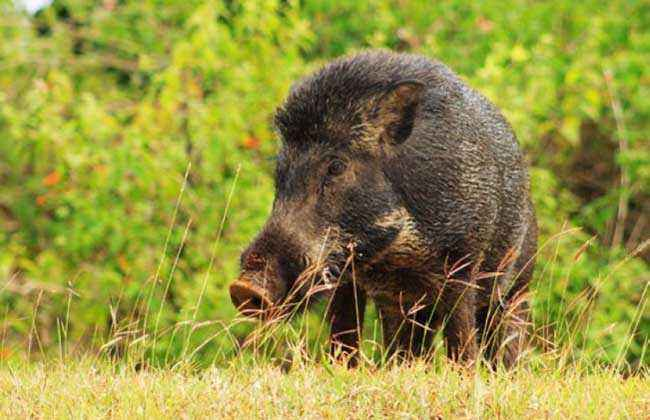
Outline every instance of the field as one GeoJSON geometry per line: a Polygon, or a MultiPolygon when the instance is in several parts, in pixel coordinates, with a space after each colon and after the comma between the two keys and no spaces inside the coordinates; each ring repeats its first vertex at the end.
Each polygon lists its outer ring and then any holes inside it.
{"type": "Polygon", "coordinates": [[[213,414],[241,415],[255,409],[261,417],[288,414],[312,417],[377,416],[644,418],[649,411],[650,309],[650,11],[646,1],[431,1],[377,0],[354,2],[333,0],[263,1],[57,0],[30,15],[11,0],[0,0],[0,413],[13,416],[70,417],[213,414]],[[262,326],[238,318],[226,287],[238,275],[240,254],[265,222],[274,197],[274,164],[279,142],[270,120],[292,83],[333,58],[370,48],[416,53],[441,60],[500,108],[516,133],[530,169],[532,194],[540,229],[538,261],[531,289],[533,343],[529,357],[512,373],[457,368],[445,361],[439,339],[431,362],[392,367],[383,360],[375,309],[367,315],[363,366],[350,372],[325,357],[327,328],[322,321],[323,302],[289,323],[262,326]]]}

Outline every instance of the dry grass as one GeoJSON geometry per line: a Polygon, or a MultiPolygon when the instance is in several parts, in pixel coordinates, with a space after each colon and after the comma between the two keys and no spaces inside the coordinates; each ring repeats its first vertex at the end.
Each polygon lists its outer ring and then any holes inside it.
{"type": "Polygon", "coordinates": [[[403,365],[376,369],[362,368],[350,371],[340,366],[323,363],[296,366],[287,373],[269,364],[255,365],[236,363],[224,368],[215,368],[198,373],[186,368],[136,371],[101,362],[87,360],[70,364],[27,364],[0,369],[0,412],[7,418],[98,418],[156,418],[160,417],[191,418],[275,418],[296,417],[319,418],[365,418],[370,417],[395,418],[560,418],[648,418],[650,411],[650,380],[641,376],[624,378],[604,370],[587,374],[574,369],[564,370],[532,362],[510,373],[493,373],[483,370],[465,370],[456,368],[447,363],[403,365]]]}

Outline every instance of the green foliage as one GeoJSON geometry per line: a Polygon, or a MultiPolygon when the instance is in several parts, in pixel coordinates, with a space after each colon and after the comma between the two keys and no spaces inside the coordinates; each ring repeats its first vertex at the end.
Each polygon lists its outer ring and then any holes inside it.
{"type": "Polygon", "coordinates": [[[532,1],[442,2],[374,0],[369,2],[321,1],[105,1],[58,0],[33,18],[15,9],[11,2],[0,3],[0,273],[3,316],[0,355],[39,345],[45,350],[57,348],[60,332],[82,347],[143,337],[154,356],[174,358],[194,349],[204,363],[232,352],[249,327],[240,324],[223,331],[235,314],[225,287],[237,274],[239,253],[265,220],[273,195],[271,158],[277,148],[269,117],[294,80],[334,56],[371,46],[424,53],[448,64],[501,108],[517,133],[531,163],[533,192],[542,234],[534,299],[536,321],[555,343],[570,342],[594,359],[611,363],[624,354],[630,362],[646,364],[650,319],[647,308],[649,274],[647,253],[627,257],[648,235],[648,195],[650,191],[650,73],[650,10],[644,1],[532,1]],[[628,217],[617,221],[621,200],[628,217]],[[584,229],[563,235],[560,231],[577,227],[584,229]]]}

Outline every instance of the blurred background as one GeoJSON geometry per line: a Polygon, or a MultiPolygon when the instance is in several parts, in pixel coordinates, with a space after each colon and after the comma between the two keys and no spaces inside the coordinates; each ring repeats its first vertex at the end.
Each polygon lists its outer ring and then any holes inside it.
{"type": "Polygon", "coordinates": [[[191,352],[199,364],[232,357],[251,325],[231,323],[236,314],[225,287],[237,274],[239,253],[264,222],[273,198],[272,159],[279,146],[269,120],[293,81],[334,57],[374,46],[419,53],[442,60],[500,107],[513,126],[531,166],[532,189],[541,229],[540,252],[532,294],[539,349],[551,351],[570,342],[576,353],[607,364],[622,358],[633,364],[650,364],[649,253],[643,245],[650,237],[650,8],[645,0],[445,1],[374,0],[363,2],[328,0],[279,1],[127,0],[0,0],[0,360],[73,352],[100,351],[120,357],[125,343],[146,342],[146,352],[158,360],[172,361],[191,352]]]}

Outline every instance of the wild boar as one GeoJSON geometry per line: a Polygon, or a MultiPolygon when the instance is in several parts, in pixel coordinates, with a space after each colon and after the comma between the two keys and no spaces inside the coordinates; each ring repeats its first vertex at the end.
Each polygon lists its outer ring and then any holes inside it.
{"type": "Polygon", "coordinates": [[[275,173],[275,197],[270,217],[257,237],[241,256],[241,275],[230,287],[232,302],[246,315],[261,315],[305,299],[310,288],[330,285],[334,289],[328,307],[333,352],[350,356],[352,365],[358,349],[367,297],[373,301],[380,315],[385,345],[393,353],[406,357],[422,355],[429,349],[434,332],[441,327],[450,358],[472,364],[484,349],[487,359],[511,365],[520,356],[529,317],[526,293],[533,271],[537,246],[536,216],[530,199],[528,174],[514,132],[494,104],[462,82],[447,66],[419,55],[371,51],[337,59],[293,86],[285,102],[277,110],[274,122],[282,142],[275,173]]]}

